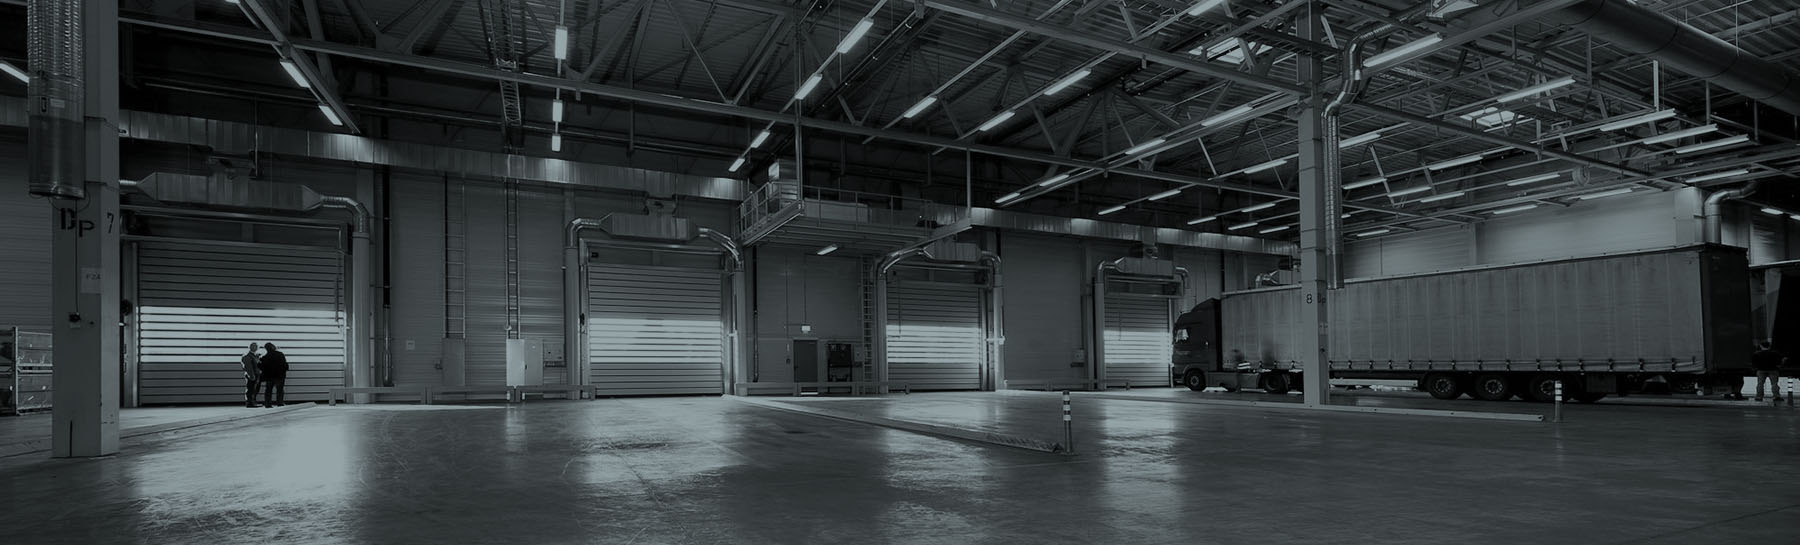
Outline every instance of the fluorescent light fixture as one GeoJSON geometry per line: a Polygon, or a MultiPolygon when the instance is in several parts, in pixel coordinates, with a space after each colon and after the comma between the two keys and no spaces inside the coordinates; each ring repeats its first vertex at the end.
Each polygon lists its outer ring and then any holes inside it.
{"type": "Polygon", "coordinates": [[[822,82],[822,74],[814,73],[806,79],[796,92],[794,100],[803,100],[822,82]]]}
{"type": "Polygon", "coordinates": [[[1796,220],[1796,221],[1800,221],[1800,214],[1793,214],[1795,215],[1790,215],[1790,218],[1796,220]]]}
{"type": "Polygon", "coordinates": [[[1772,208],[1765,208],[1767,207],[1761,209],[1762,212],[1767,214],[1779,216],[1784,214],[1784,212],[1780,210],[1772,208]]]}
{"type": "Polygon", "coordinates": [[[1597,129],[1601,131],[1612,131],[1671,118],[1677,114],[1674,110],[1660,110],[1660,111],[1634,116],[1629,118],[1601,125],[1597,129]]]}
{"type": "Polygon", "coordinates": [[[1195,225],[1209,222],[1217,220],[1219,216],[1213,215],[1207,216],[1187,221],[1187,225],[1195,225]]]}
{"type": "Polygon", "coordinates": [[[734,160],[728,168],[728,171],[735,172],[739,170],[746,162],[746,157],[740,156],[734,160]]]}
{"type": "Polygon", "coordinates": [[[1070,174],[1064,173],[1065,174],[1060,174],[1044,180],[1036,184],[1037,187],[1047,187],[1068,179],[1070,178],[1070,174]]]}
{"type": "Polygon", "coordinates": [[[1429,47],[1442,41],[1442,35],[1434,33],[1409,43],[1389,50],[1363,61],[1363,67],[1373,67],[1385,64],[1429,47]]]}
{"type": "Polygon", "coordinates": [[[1339,148],[1354,146],[1374,141],[1382,137],[1380,132],[1376,131],[1367,133],[1348,139],[1340,141],[1339,148]]]}
{"type": "Polygon", "coordinates": [[[1241,171],[1244,174],[1252,174],[1272,169],[1280,166],[1286,163],[1287,159],[1280,159],[1263,163],[1246,168],[1241,171]]]}
{"type": "Polygon", "coordinates": [[[552,105],[552,113],[551,117],[554,123],[561,123],[564,118],[564,102],[559,98],[553,100],[552,105]]]}
{"type": "Polygon", "coordinates": [[[1258,232],[1261,234],[1267,234],[1282,231],[1290,228],[1292,225],[1284,225],[1280,226],[1263,229],[1258,232]]]}
{"type": "Polygon", "coordinates": [[[302,73],[293,61],[284,58],[279,61],[282,67],[296,84],[298,86],[302,88],[310,88],[310,85],[302,73]]]}
{"type": "Polygon", "coordinates": [[[1190,16],[1197,16],[1216,7],[1226,0],[1202,0],[1187,10],[1186,14],[1190,16]]]}
{"type": "Polygon", "coordinates": [[[1477,162],[1481,160],[1483,156],[1479,154],[1470,155],[1429,164],[1425,167],[1429,170],[1441,170],[1469,164],[1477,162]]]}
{"type": "Polygon", "coordinates": [[[1205,119],[1200,123],[1204,127],[1208,127],[1223,124],[1237,119],[1249,113],[1254,109],[1252,105],[1248,104],[1244,104],[1205,119]]]}
{"type": "Polygon", "coordinates": [[[1249,213],[1269,209],[1275,207],[1277,203],[1273,201],[1259,204],[1244,208],[1239,211],[1242,213],[1249,213]]]}
{"type": "Polygon", "coordinates": [[[1232,64],[1238,64],[1245,60],[1246,56],[1260,54],[1271,50],[1272,46],[1247,41],[1240,38],[1230,38],[1224,41],[1209,46],[1205,45],[1198,46],[1188,52],[1189,54],[1201,56],[1209,60],[1232,64]]]}
{"type": "Polygon", "coordinates": [[[1627,187],[1587,194],[1579,196],[1576,199],[1583,200],[1589,200],[1632,193],[1635,189],[1627,187]]]}
{"type": "Polygon", "coordinates": [[[1351,210],[1342,214],[1341,217],[1346,219],[1356,214],[1361,212],[1361,210],[1351,210]]]}
{"type": "Polygon", "coordinates": [[[1560,177],[1561,173],[1548,173],[1544,174],[1521,178],[1509,181],[1504,185],[1511,186],[1516,186],[1525,185],[1555,179],[1560,177]]]}
{"type": "Polygon", "coordinates": [[[1525,211],[1537,208],[1539,206],[1535,204],[1525,204],[1527,205],[1522,205],[1499,209],[1489,212],[1494,215],[1499,215],[1525,211]]]}
{"type": "Polygon", "coordinates": [[[1228,227],[1228,230],[1240,230],[1256,226],[1259,222],[1250,222],[1234,225],[1228,227]]]}
{"type": "Polygon", "coordinates": [[[1446,193],[1421,198],[1416,202],[1434,202],[1456,198],[1467,194],[1463,191],[1456,191],[1452,192],[1446,193]]]}
{"type": "Polygon", "coordinates": [[[562,147],[562,136],[558,133],[552,133],[550,140],[550,149],[554,152],[560,152],[562,147]]]}
{"type": "Polygon", "coordinates": [[[1375,178],[1367,179],[1344,185],[1343,189],[1348,190],[1359,189],[1365,187],[1382,184],[1389,180],[1385,177],[1377,177],[1375,178]]]}
{"type": "Polygon", "coordinates": [[[847,53],[856,46],[859,41],[867,34],[875,22],[871,19],[863,19],[857,23],[837,46],[835,50],[837,54],[843,54],[847,53]]]}
{"type": "Polygon", "coordinates": [[[1060,80],[1045,90],[1043,94],[1047,96],[1055,94],[1071,86],[1092,74],[1092,69],[1082,69],[1060,80]]]}
{"type": "Polygon", "coordinates": [[[342,121],[329,105],[323,103],[319,103],[318,107],[332,125],[337,126],[342,126],[342,121]]]}
{"type": "Polygon", "coordinates": [[[1166,138],[1156,138],[1136,145],[1125,150],[1123,153],[1127,155],[1134,155],[1145,152],[1151,149],[1166,143],[1166,138]]]}
{"type": "Polygon", "coordinates": [[[569,31],[567,26],[559,25],[555,27],[554,38],[554,58],[559,61],[563,61],[568,58],[569,42],[569,31]]]}
{"type": "Polygon", "coordinates": [[[1736,169],[1734,170],[1726,171],[1700,176],[1688,178],[1688,183],[1697,183],[1714,180],[1733,177],[1750,173],[1745,169],[1736,169]]]}
{"type": "Polygon", "coordinates": [[[1662,135],[1647,138],[1641,141],[1642,144],[1660,144],[1684,138],[1707,134],[1716,131],[1719,127],[1715,124],[1708,124],[1708,125],[1666,133],[1662,135]]]}
{"type": "Polygon", "coordinates": [[[30,76],[23,70],[16,66],[5,61],[0,61],[0,70],[24,83],[30,83],[30,76]]]}
{"type": "Polygon", "coordinates": [[[1741,135],[1733,137],[1696,144],[1680,148],[1673,150],[1677,154],[1687,154],[1692,153],[1745,143],[1750,139],[1748,135],[1741,135]]]}
{"type": "Polygon", "coordinates": [[[1357,233],[1356,236],[1363,237],[1367,237],[1380,235],[1390,233],[1392,229],[1387,229],[1379,229],[1357,233]]]}
{"type": "Polygon", "coordinates": [[[934,96],[926,96],[921,99],[903,113],[901,118],[911,118],[921,113],[939,100],[934,96]]]}
{"type": "Polygon", "coordinates": [[[980,125],[976,128],[976,132],[984,132],[997,126],[1015,116],[1016,112],[1008,110],[996,115],[980,125]]]}
{"type": "Polygon", "coordinates": [[[1011,193],[1010,193],[996,199],[996,204],[1002,204],[1009,201],[1019,198],[1023,193],[1016,191],[1011,193]]]}
{"type": "Polygon", "coordinates": [[[1388,193],[1388,197],[1396,197],[1420,193],[1430,191],[1431,187],[1430,185],[1424,185],[1410,188],[1392,191],[1388,193]]]}
{"type": "Polygon", "coordinates": [[[1155,201],[1168,198],[1179,194],[1186,188],[1176,188],[1152,195],[1146,198],[1147,201],[1155,201]]]}
{"type": "Polygon", "coordinates": [[[1101,215],[1106,215],[1120,211],[1125,209],[1125,205],[1119,205],[1101,210],[1098,214],[1101,215]]]}
{"type": "Polygon", "coordinates": [[[764,129],[753,139],[749,148],[754,149],[759,147],[772,135],[768,129],[764,129]]]}
{"type": "Polygon", "coordinates": [[[1565,76],[1544,83],[1524,88],[1514,92],[1505,94],[1495,98],[1496,102],[1507,103],[1551,91],[1574,83],[1573,76],[1565,76]]]}
{"type": "Polygon", "coordinates": [[[839,249],[839,245],[835,244],[831,244],[816,251],[815,254],[821,256],[829,254],[839,249]]]}

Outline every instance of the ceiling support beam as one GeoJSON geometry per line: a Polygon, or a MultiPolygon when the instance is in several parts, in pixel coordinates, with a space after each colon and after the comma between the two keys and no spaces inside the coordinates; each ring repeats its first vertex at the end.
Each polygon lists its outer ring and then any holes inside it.
{"type": "MultiPolygon", "coordinates": [[[[350,113],[330,82],[308,56],[302,54],[293,46],[292,39],[281,24],[282,19],[277,17],[274,11],[265,3],[270,0],[241,0],[240,6],[249,14],[256,23],[273,37],[273,41],[268,43],[278,54],[294,63],[308,84],[311,91],[319,100],[324,105],[334,113],[345,129],[354,134],[360,131],[350,113]]],[[[121,22],[126,21],[122,15],[121,22]]]]}

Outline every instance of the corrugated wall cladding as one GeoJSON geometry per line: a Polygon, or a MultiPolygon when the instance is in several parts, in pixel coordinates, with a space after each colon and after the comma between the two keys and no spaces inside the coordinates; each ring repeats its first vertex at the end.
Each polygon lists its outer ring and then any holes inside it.
{"type": "Polygon", "coordinates": [[[1343,264],[1346,278],[1375,277],[1426,272],[1464,267],[1472,264],[1472,228],[1448,228],[1407,235],[1346,244],[1343,264]]]}
{"type": "Polygon", "coordinates": [[[1676,206],[1691,197],[1679,191],[1619,196],[1579,203],[1570,207],[1531,211],[1518,216],[1477,224],[1478,235],[1474,243],[1478,250],[1478,264],[1500,264],[1584,256],[1635,250],[1668,247],[1684,243],[1682,230],[1693,228],[1693,217],[1699,208],[1676,206]]]}
{"type": "Polygon", "coordinates": [[[505,383],[505,341],[507,337],[506,246],[506,194],[500,185],[488,183],[470,183],[466,189],[467,252],[468,260],[467,310],[468,314],[465,369],[465,385],[497,385],[505,383]]]}
{"type": "Polygon", "coordinates": [[[724,335],[722,309],[722,279],[720,270],[593,263],[589,264],[587,312],[590,317],[588,336],[590,382],[601,396],[710,394],[722,394],[724,335]]]}
{"type": "Polygon", "coordinates": [[[391,355],[394,381],[396,385],[439,385],[445,382],[437,366],[441,360],[445,325],[444,220],[446,198],[457,199],[453,185],[462,182],[437,176],[413,175],[396,175],[391,178],[390,245],[389,251],[392,283],[390,324],[392,335],[391,355]]]}
{"type": "Polygon", "coordinates": [[[983,322],[983,294],[975,287],[928,283],[896,282],[889,286],[888,320],[886,333],[888,380],[905,383],[913,390],[972,390],[981,388],[986,343],[983,322]]]}
{"type": "Polygon", "coordinates": [[[1105,301],[1104,346],[1104,373],[1109,385],[1127,381],[1134,386],[1168,385],[1170,381],[1172,327],[1170,317],[1170,299],[1109,294],[1105,301]]]}
{"type": "Polygon", "coordinates": [[[38,331],[48,331],[51,312],[51,207],[44,200],[31,198],[26,191],[26,148],[22,133],[0,136],[0,234],[0,263],[0,327],[20,327],[38,331]]]}
{"type": "MultiPolygon", "coordinates": [[[[862,340],[861,284],[866,273],[856,258],[813,255],[813,249],[766,246],[756,250],[756,293],[760,303],[753,318],[757,329],[757,382],[787,382],[792,380],[793,369],[788,360],[792,337],[802,336],[818,338],[822,341],[848,341],[860,344],[862,340]],[[802,324],[811,326],[812,333],[801,333],[802,324]]],[[[857,356],[866,359],[869,355],[865,351],[857,356]]]]}
{"type": "Polygon", "coordinates": [[[1087,368],[1070,366],[1077,360],[1074,352],[1084,346],[1082,329],[1083,289],[1093,265],[1083,266],[1080,242],[1070,239],[1004,234],[1001,239],[1005,333],[1005,380],[1012,381],[1068,380],[1087,378],[1087,368]]]}
{"type": "MultiPolygon", "coordinates": [[[[563,358],[563,293],[562,262],[566,223],[563,218],[563,192],[546,188],[522,188],[519,197],[519,257],[520,337],[542,339],[542,344],[550,354],[545,357],[546,365],[558,365],[550,355],[563,358]]],[[[568,382],[567,370],[566,366],[545,369],[545,383],[559,384],[568,382]]]]}
{"type": "MultiPolygon", "coordinates": [[[[1411,277],[1351,282],[1333,298],[1331,356],[1334,367],[1415,368],[1504,368],[1507,362],[1528,367],[1538,362],[1609,370],[1611,361],[1635,367],[1640,360],[1663,367],[1678,361],[1682,370],[1697,370],[1687,364],[1705,358],[1699,251],[1690,249],[1411,277]]],[[[1283,288],[1227,296],[1222,313],[1225,354],[1238,349],[1251,361],[1297,362],[1301,307],[1298,288],[1283,288]]]]}

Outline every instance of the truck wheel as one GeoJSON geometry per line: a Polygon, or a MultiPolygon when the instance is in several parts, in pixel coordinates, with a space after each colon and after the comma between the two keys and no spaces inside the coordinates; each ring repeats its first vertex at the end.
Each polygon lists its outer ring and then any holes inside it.
{"type": "Polygon", "coordinates": [[[1443,400],[1451,400],[1456,399],[1462,395],[1463,389],[1461,382],[1456,376],[1442,373],[1433,373],[1425,376],[1420,382],[1419,388],[1429,393],[1435,398],[1443,400]]]}
{"type": "Polygon", "coordinates": [[[1291,388],[1290,379],[1287,372],[1273,372],[1263,374],[1260,381],[1264,390],[1268,393],[1280,395],[1287,394],[1291,388]]]}
{"type": "MultiPolygon", "coordinates": [[[[1555,398],[1555,383],[1562,378],[1553,374],[1546,373],[1534,375],[1529,379],[1522,397],[1537,402],[1553,402],[1555,398]]],[[[1571,392],[1568,381],[1564,380],[1565,399],[1571,392]]]]}
{"type": "Polygon", "coordinates": [[[1471,395],[1478,399],[1489,401],[1504,401],[1511,398],[1514,393],[1511,383],[1505,375],[1487,374],[1477,376],[1474,380],[1473,388],[1471,395]]]}
{"type": "Polygon", "coordinates": [[[1189,389],[1195,391],[1202,391],[1207,387],[1205,374],[1197,370],[1191,370],[1183,375],[1182,382],[1189,389]]]}

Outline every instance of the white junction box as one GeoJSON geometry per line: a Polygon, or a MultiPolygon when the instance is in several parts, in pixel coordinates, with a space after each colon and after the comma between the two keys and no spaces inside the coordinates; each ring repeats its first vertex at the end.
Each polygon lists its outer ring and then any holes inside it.
{"type": "Polygon", "coordinates": [[[506,348],[506,369],[508,386],[539,386],[543,384],[543,351],[541,339],[507,339],[506,348]]]}

